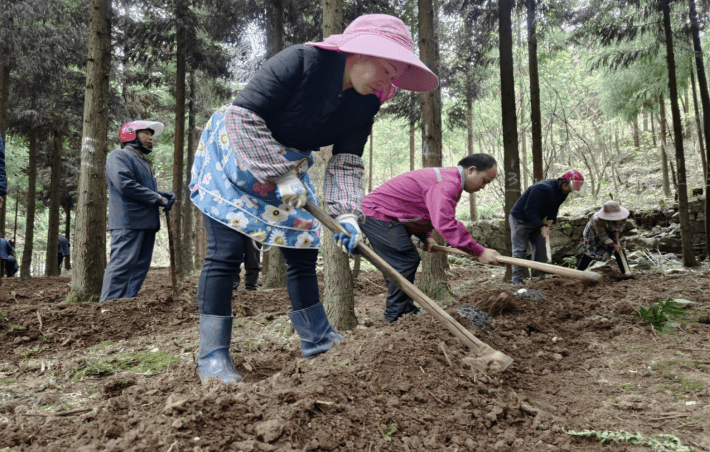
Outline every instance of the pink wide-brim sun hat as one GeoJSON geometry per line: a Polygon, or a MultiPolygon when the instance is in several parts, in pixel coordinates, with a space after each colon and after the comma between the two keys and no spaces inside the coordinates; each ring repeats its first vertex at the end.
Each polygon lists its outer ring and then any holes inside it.
{"type": "Polygon", "coordinates": [[[421,92],[431,91],[438,86],[438,78],[414,53],[414,44],[409,30],[402,20],[392,16],[383,14],[362,15],[351,23],[342,34],[331,35],[322,42],[307,42],[306,45],[311,45],[324,49],[383,58],[390,60],[409,64],[408,70],[399,78],[391,83],[395,86],[405,90],[421,92]]]}
{"type": "Polygon", "coordinates": [[[628,210],[620,206],[618,202],[614,201],[607,201],[603,206],[597,213],[598,217],[606,220],[615,221],[627,219],[630,214],[628,210]]]}

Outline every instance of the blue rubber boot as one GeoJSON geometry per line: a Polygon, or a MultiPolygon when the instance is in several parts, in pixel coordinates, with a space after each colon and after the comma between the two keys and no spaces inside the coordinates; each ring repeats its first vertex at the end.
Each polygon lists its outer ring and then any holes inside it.
{"type": "Polygon", "coordinates": [[[307,359],[311,359],[331,349],[333,345],[342,341],[343,337],[331,327],[324,309],[321,302],[308,308],[296,311],[289,311],[288,316],[299,336],[301,340],[301,352],[303,357],[307,359]]]}
{"type": "Polygon", "coordinates": [[[219,316],[200,314],[200,342],[197,361],[197,373],[203,385],[208,377],[215,377],[227,384],[233,381],[240,382],[244,379],[236,370],[229,354],[233,316],[219,316]]]}

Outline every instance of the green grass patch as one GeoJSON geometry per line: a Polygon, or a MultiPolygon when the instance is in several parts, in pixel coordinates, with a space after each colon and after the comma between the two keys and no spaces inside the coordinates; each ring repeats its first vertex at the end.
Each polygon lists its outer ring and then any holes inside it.
{"type": "Polygon", "coordinates": [[[72,370],[72,380],[77,381],[89,376],[107,376],[124,371],[129,372],[141,373],[149,375],[157,373],[165,369],[171,364],[179,363],[180,359],[168,352],[161,351],[155,352],[145,352],[135,352],[120,356],[102,358],[86,361],[83,365],[75,366],[72,370]]]}
{"type": "Polygon", "coordinates": [[[96,352],[103,349],[115,344],[114,343],[113,341],[104,341],[100,343],[95,345],[90,348],[90,351],[95,353],[96,352]]]}
{"type": "Polygon", "coordinates": [[[626,391],[636,391],[637,389],[637,388],[630,384],[626,383],[619,386],[620,388],[626,391]]]}
{"type": "Polygon", "coordinates": [[[11,385],[15,383],[15,380],[7,379],[0,379],[0,387],[5,386],[11,385]]]}
{"type": "Polygon", "coordinates": [[[10,330],[24,331],[28,329],[25,326],[13,324],[10,324],[9,327],[10,330]]]}
{"type": "Polygon", "coordinates": [[[37,347],[32,348],[25,351],[20,354],[20,356],[24,359],[30,359],[38,355],[43,351],[47,349],[48,348],[47,346],[43,346],[41,347],[37,346],[37,347]]]}

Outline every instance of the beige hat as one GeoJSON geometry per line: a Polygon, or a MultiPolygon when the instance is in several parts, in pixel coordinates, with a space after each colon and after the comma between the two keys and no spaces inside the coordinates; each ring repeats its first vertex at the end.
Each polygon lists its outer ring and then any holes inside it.
{"type": "Polygon", "coordinates": [[[615,221],[620,220],[626,219],[629,215],[629,211],[626,209],[620,206],[618,202],[614,201],[609,201],[603,204],[603,208],[597,212],[598,217],[607,220],[615,221]]]}

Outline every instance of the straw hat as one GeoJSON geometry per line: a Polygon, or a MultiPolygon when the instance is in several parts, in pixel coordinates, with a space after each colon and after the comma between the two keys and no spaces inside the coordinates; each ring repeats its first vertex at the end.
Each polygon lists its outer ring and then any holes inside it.
{"type": "Polygon", "coordinates": [[[342,34],[331,35],[322,42],[307,42],[306,45],[312,45],[323,49],[378,57],[409,64],[408,70],[399,78],[391,83],[395,86],[405,90],[423,92],[435,89],[438,85],[438,78],[413,52],[414,44],[409,30],[402,20],[385,14],[362,15],[351,23],[342,34]]]}
{"type": "Polygon", "coordinates": [[[620,206],[618,202],[614,201],[609,201],[604,204],[602,209],[597,212],[598,217],[607,220],[615,221],[622,220],[626,219],[629,215],[629,211],[626,209],[620,206]]]}

